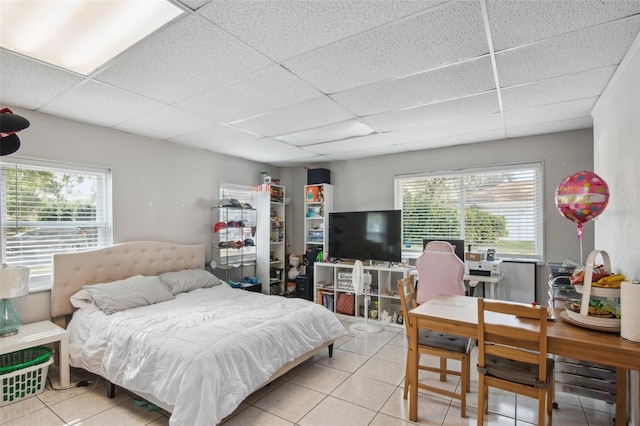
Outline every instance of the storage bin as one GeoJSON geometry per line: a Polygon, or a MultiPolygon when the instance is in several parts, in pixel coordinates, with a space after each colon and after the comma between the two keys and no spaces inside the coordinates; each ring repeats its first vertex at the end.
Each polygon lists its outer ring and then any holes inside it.
{"type": "Polygon", "coordinates": [[[2,390],[2,398],[0,401],[0,406],[4,406],[41,393],[44,389],[47,377],[49,366],[54,362],[51,358],[52,351],[49,347],[40,346],[0,355],[0,382],[2,390]]]}
{"type": "Polygon", "coordinates": [[[307,170],[307,185],[320,184],[324,184],[322,183],[330,184],[330,170],[323,168],[316,168],[307,170]]]}

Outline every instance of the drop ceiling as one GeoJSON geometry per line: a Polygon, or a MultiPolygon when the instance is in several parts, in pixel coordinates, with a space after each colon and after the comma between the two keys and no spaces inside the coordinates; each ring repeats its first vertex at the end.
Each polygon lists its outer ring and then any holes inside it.
{"type": "Polygon", "coordinates": [[[278,166],[294,166],[593,127],[590,111],[640,31],[640,0],[625,1],[361,0],[226,0],[173,0],[185,13],[85,77],[3,49],[0,53],[0,105],[27,109],[278,166]]]}

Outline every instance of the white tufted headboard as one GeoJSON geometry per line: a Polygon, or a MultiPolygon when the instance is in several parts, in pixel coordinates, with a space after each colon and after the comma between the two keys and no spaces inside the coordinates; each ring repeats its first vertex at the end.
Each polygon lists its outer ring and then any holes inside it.
{"type": "Polygon", "coordinates": [[[203,244],[193,245],[183,245],[153,241],[136,241],[123,243],[100,249],[76,253],[56,254],[53,258],[53,285],[51,295],[51,316],[56,319],[73,313],[74,309],[70,302],[70,297],[86,285],[116,281],[138,275],[156,275],[161,273],[189,269],[204,269],[205,263],[205,250],[203,244]]]}

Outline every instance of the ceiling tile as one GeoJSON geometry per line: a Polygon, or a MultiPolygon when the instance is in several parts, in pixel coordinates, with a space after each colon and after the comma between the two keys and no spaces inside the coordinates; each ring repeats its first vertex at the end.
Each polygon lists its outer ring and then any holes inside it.
{"type": "Polygon", "coordinates": [[[318,163],[328,162],[332,160],[324,156],[318,156],[313,154],[306,157],[302,157],[294,159],[289,159],[285,160],[280,158],[275,158],[271,160],[269,164],[273,164],[277,165],[281,167],[307,167],[311,165],[316,168],[318,163]]]}
{"type": "Polygon", "coordinates": [[[206,115],[224,122],[231,122],[248,118],[312,99],[323,96],[321,92],[304,82],[280,66],[275,65],[265,68],[234,82],[208,91],[177,103],[176,106],[187,110],[206,115]]]}
{"type": "Polygon", "coordinates": [[[453,122],[430,126],[403,130],[332,142],[304,147],[308,150],[334,158],[336,153],[351,153],[361,149],[381,149],[385,147],[396,147],[413,142],[452,137],[472,133],[503,129],[504,121],[500,113],[470,118],[453,122]]]}
{"type": "Polygon", "coordinates": [[[131,119],[162,108],[163,104],[124,90],[98,82],[88,80],[61,95],[40,109],[40,111],[50,114],[106,127],[111,127],[131,119]]]}
{"type": "Polygon", "coordinates": [[[20,56],[0,47],[0,104],[36,110],[67,90],[83,81],[84,77],[20,56]]]}
{"type": "Polygon", "coordinates": [[[187,98],[214,87],[227,83],[273,63],[198,15],[190,15],[154,34],[129,50],[103,70],[94,75],[97,79],[164,102],[171,103],[187,98]]]}
{"type": "Polygon", "coordinates": [[[445,0],[381,1],[362,0],[352,1],[335,0],[307,1],[296,1],[292,8],[292,1],[246,0],[229,0],[225,1],[213,1],[197,12],[275,61],[280,61],[334,42],[442,3],[445,0]]]}
{"type": "Polygon", "coordinates": [[[585,117],[591,117],[591,111],[598,98],[598,96],[582,99],[557,103],[505,112],[505,122],[508,128],[522,125],[548,122],[585,117]]]}
{"type": "Polygon", "coordinates": [[[388,146],[397,144],[398,140],[391,132],[387,134],[376,134],[325,143],[310,145],[305,147],[308,151],[326,155],[357,150],[374,148],[382,146],[388,146]]]}
{"type": "Polygon", "coordinates": [[[310,165],[314,165],[317,167],[317,163],[325,163],[333,160],[323,156],[314,156],[312,157],[307,157],[299,159],[287,160],[275,159],[269,162],[269,164],[279,167],[306,167],[310,165]]]}
{"type": "Polygon", "coordinates": [[[483,132],[491,130],[504,129],[504,119],[500,113],[467,118],[460,120],[435,125],[409,129],[389,133],[386,135],[393,135],[398,143],[405,144],[410,142],[434,139],[443,138],[477,132],[483,132]]]}
{"type": "Polygon", "coordinates": [[[375,130],[381,132],[386,132],[404,129],[410,127],[419,127],[431,125],[499,112],[498,99],[495,90],[482,94],[458,99],[404,110],[380,114],[362,118],[361,120],[375,130]]]}
{"type": "Polygon", "coordinates": [[[213,119],[207,118],[171,106],[167,106],[161,109],[115,126],[116,129],[160,139],[168,139],[177,136],[195,132],[199,130],[210,128],[220,124],[213,119]]]}
{"type": "Polygon", "coordinates": [[[589,128],[593,128],[593,121],[591,117],[583,117],[579,118],[576,118],[551,122],[530,124],[508,128],[507,131],[507,137],[511,138],[529,136],[566,131],[589,128]]]}
{"type": "Polygon", "coordinates": [[[245,158],[264,163],[298,161],[310,161],[318,158],[318,155],[310,152],[298,147],[295,147],[290,149],[267,152],[265,152],[258,154],[247,153],[245,158]]]}
{"type": "Polygon", "coordinates": [[[501,86],[510,86],[617,64],[621,61],[632,42],[640,30],[640,14],[630,18],[549,39],[533,44],[511,50],[501,52],[496,54],[496,63],[499,76],[499,82],[501,86]]]}
{"type": "Polygon", "coordinates": [[[330,158],[337,161],[344,160],[357,159],[375,156],[393,154],[408,151],[403,146],[397,145],[388,145],[386,146],[374,147],[370,149],[362,149],[354,151],[346,152],[336,152],[326,156],[330,158]]]}
{"type": "Polygon", "coordinates": [[[419,72],[483,55],[489,52],[479,2],[465,2],[451,2],[421,14],[394,24],[374,29],[283,62],[284,66],[326,93],[333,93],[368,84],[419,72]]]}
{"type": "Polygon", "coordinates": [[[344,110],[332,100],[326,97],[321,97],[299,104],[291,106],[266,114],[253,118],[234,123],[234,126],[259,134],[266,136],[276,136],[322,126],[329,124],[347,120],[354,118],[353,115],[344,110]]]}
{"type": "Polygon", "coordinates": [[[599,95],[605,87],[615,70],[616,66],[612,66],[563,76],[512,87],[501,89],[504,111],[506,111],[538,105],[553,104],[564,101],[585,98],[599,95]]]}
{"type": "Polygon", "coordinates": [[[636,14],[640,13],[640,2],[636,0],[594,1],[559,1],[555,0],[539,1],[528,1],[516,0],[508,1],[487,0],[487,10],[494,48],[496,51],[552,37],[560,34],[582,29],[636,14]]]}
{"type": "Polygon", "coordinates": [[[246,142],[243,146],[249,151],[257,153],[262,153],[278,151],[289,150],[293,147],[289,144],[268,138],[262,138],[260,139],[254,140],[246,142]]]}
{"type": "Polygon", "coordinates": [[[222,146],[240,144],[261,138],[261,136],[246,132],[240,129],[226,125],[222,125],[168,139],[173,142],[180,143],[205,149],[209,149],[222,146]]]}
{"type": "Polygon", "coordinates": [[[238,143],[232,145],[218,146],[211,149],[212,151],[223,154],[258,161],[263,161],[259,158],[268,153],[287,151],[291,149],[291,145],[265,138],[254,140],[238,143]]]}
{"type": "Polygon", "coordinates": [[[402,144],[407,150],[411,151],[436,148],[489,141],[505,139],[505,135],[504,130],[488,130],[490,131],[468,133],[464,135],[458,135],[450,137],[445,137],[402,144]]]}
{"type": "Polygon", "coordinates": [[[495,81],[489,56],[480,58],[425,72],[352,89],[330,96],[348,110],[359,116],[363,116],[400,109],[412,107],[475,94],[495,89],[495,81]]]}
{"type": "Polygon", "coordinates": [[[311,145],[331,141],[341,140],[370,134],[374,131],[358,120],[354,119],[327,125],[298,132],[278,136],[275,139],[297,146],[311,145]]]}

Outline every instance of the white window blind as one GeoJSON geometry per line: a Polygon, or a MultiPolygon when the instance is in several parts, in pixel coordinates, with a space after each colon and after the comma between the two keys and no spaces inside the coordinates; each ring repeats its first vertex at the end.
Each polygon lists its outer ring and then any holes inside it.
{"type": "Polygon", "coordinates": [[[31,267],[31,289],[47,287],[51,282],[53,254],[77,251],[108,246],[112,239],[110,170],[71,166],[44,162],[4,162],[0,163],[2,247],[3,263],[31,267]]]}
{"type": "Polygon", "coordinates": [[[235,199],[242,203],[247,203],[255,208],[256,204],[256,188],[250,186],[233,184],[229,183],[220,183],[219,194],[220,192],[220,199],[235,199]]]}
{"type": "Polygon", "coordinates": [[[494,248],[501,258],[528,258],[538,260],[543,260],[543,229],[542,166],[539,162],[521,165],[505,166],[479,169],[397,176],[395,180],[395,207],[402,210],[404,248],[407,254],[422,252],[422,239],[464,239],[466,251],[470,245],[472,251],[494,248]]]}

